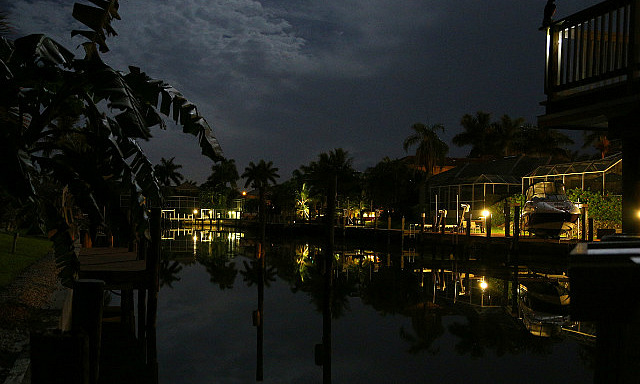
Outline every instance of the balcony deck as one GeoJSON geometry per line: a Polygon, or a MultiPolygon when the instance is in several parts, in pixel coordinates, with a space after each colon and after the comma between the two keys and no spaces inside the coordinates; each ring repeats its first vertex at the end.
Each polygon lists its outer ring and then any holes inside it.
{"type": "Polygon", "coordinates": [[[608,0],[552,23],[546,30],[547,46],[545,76],[545,92],[547,99],[541,103],[545,108],[545,114],[539,117],[538,125],[552,128],[575,129],[607,129],[609,120],[630,114],[640,101],[640,50],[636,47],[640,40],[640,13],[637,0],[608,0]]]}

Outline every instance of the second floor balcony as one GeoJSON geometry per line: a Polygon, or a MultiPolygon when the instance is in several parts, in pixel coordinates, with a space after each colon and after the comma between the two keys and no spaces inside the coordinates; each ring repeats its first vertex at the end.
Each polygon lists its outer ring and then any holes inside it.
{"type": "Polygon", "coordinates": [[[637,106],[640,99],[640,19],[639,0],[607,0],[560,20],[554,21],[546,30],[546,44],[545,93],[548,98],[542,103],[545,107],[545,115],[539,117],[539,125],[557,128],[591,129],[606,128],[610,119],[629,114],[637,106]]]}

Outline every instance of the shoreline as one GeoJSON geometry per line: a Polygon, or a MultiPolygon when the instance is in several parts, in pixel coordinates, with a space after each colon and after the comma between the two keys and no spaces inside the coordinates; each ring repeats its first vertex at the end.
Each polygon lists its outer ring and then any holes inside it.
{"type": "Polygon", "coordinates": [[[57,271],[53,254],[49,253],[28,267],[10,284],[0,289],[0,383],[20,383],[26,372],[25,358],[28,362],[29,354],[29,336],[31,331],[56,327],[58,322],[61,296],[56,293],[67,290],[58,282],[57,271]]]}

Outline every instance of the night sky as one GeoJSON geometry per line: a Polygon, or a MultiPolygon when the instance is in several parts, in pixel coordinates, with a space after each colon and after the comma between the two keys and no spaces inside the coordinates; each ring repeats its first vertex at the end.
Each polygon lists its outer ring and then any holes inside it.
{"type": "MultiPolygon", "coordinates": [[[[545,0],[448,0],[325,0],[321,1],[299,0],[120,0],[120,20],[112,24],[119,35],[106,40],[111,50],[102,58],[116,69],[126,70],[129,65],[138,66],[152,77],[169,82],[196,104],[213,129],[227,158],[235,159],[240,174],[249,161],[270,160],[280,169],[281,181],[288,179],[292,170],[317,158],[317,154],[341,147],[353,155],[355,168],[362,171],[387,156],[393,159],[405,156],[402,144],[414,122],[445,125],[445,133],[440,137],[447,142],[462,129],[459,121],[465,113],[490,112],[495,121],[503,114],[525,118],[528,123],[536,124],[536,117],[542,113],[545,34],[539,31],[545,0]]],[[[70,30],[84,27],[71,17],[73,1],[3,0],[1,7],[9,12],[9,19],[16,31],[11,37],[43,32],[73,50],[82,42],[81,38],[70,39],[70,30]]],[[[210,172],[211,161],[201,155],[195,139],[172,126],[168,131],[154,130],[155,137],[142,145],[153,163],[174,156],[187,179],[203,182],[210,172]]],[[[599,2],[594,0],[558,1],[556,20],[599,2]]],[[[467,156],[469,149],[451,145],[450,156],[467,156]]]]}

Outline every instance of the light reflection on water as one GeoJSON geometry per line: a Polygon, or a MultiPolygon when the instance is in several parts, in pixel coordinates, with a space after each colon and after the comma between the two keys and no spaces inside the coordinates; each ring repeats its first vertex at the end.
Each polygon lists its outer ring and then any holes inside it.
{"type": "MultiPolygon", "coordinates": [[[[502,276],[506,271],[449,262],[433,262],[430,255],[379,251],[337,248],[332,294],[331,357],[333,383],[463,383],[507,382],[584,383],[593,382],[593,339],[569,337],[555,325],[549,328],[549,337],[538,337],[529,333],[518,316],[522,316],[522,306],[514,306],[515,285],[502,276]]],[[[253,315],[258,307],[259,269],[255,259],[255,243],[241,234],[198,232],[165,234],[164,252],[171,260],[164,260],[158,315],[158,354],[160,383],[247,383],[256,381],[257,343],[253,315]]],[[[320,272],[321,248],[308,243],[289,242],[269,245],[266,250],[263,323],[264,383],[322,383],[323,368],[314,363],[314,346],[322,342],[323,327],[322,314],[323,286],[320,272]]]]}

